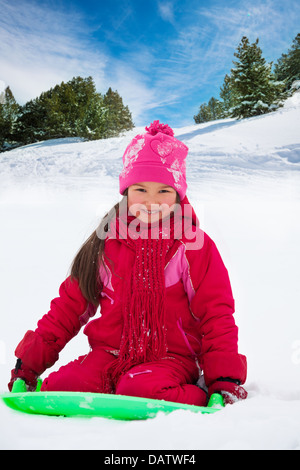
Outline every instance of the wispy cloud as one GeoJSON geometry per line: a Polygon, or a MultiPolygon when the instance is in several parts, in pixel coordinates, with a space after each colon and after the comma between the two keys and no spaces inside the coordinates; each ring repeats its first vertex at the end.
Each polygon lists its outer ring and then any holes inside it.
{"type": "Polygon", "coordinates": [[[142,74],[135,70],[135,67],[112,56],[104,43],[91,43],[90,36],[93,31],[88,29],[86,19],[79,14],[56,12],[47,7],[24,1],[16,7],[13,3],[7,0],[0,0],[1,13],[0,24],[0,58],[1,62],[0,79],[10,86],[16,98],[21,104],[37,96],[42,92],[62,81],[67,81],[74,76],[92,76],[99,92],[105,92],[109,86],[119,91],[125,103],[129,105],[135,119],[138,120],[141,112],[156,105],[155,93],[146,83],[142,74]]]}
{"type": "Polygon", "coordinates": [[[235,49],[243,36],[247,36],[251,42],[258,37],[266,54],[275,58],[283,52],[285,48],[290,46],[292,42],[286,40],[290,35],[290,31],[299,29],[300,4],[297,0],[289,0],[283,3],[279,0],[242,0],[234,5],[227,3],[207,8],[201,7],[196,11],[196,15],[200,20],[208,22],[212,31],[214,31],[213,40],[210,45],[212,53],[216,56],[226,55],[227,51],[231,52],[233,47],[235,49]]]}
{"type": "Polygon", "coordinates": [[[37,5],[24,2],[16,7],[14,3],[5,0],[1,0],[0,43],[1,65],[1,78],[10,85],[18,99],[23,102],[30,98],[34,97],[49,87],[55,85],[58,81],[67,80],[82,73],[95,75],[100,82],[103,78],[107,58],[102,52],[93,50],[90,45],[81,23],[81,19],[79,16],[60,13],[58,16],[55,12],[37,5]],[[81,38],[79,40],[78,31],[81,38]]]}
{"type": "MultiPolygon", "coordinates": [[[[95,81],[98,91],[105,92],[109,86],[118,90],[131,111],[135,122],[139,123],[140,117],[158,108],[174,103],[180,96],[169,87],[168,91],[162,86],[163,78],[153,79],[153,72],[157,66],[157,57],[154,48],[136,43],[134,49],[124,53],[122,58],[111,55],[106,43],[122,45],[125,50],[126,40],[120,41],[119,30],[128,17],[132,14],[131,10],[125,10],[111,29],[106,24],[103,42],[91,42],[93,30],[91,26],[87,27],[87,18],[73,12],[55,12],[51,8],[27,1],[20,2],[18,8],[8,0],[0,0],[2,15],[0,21],[0,33],[1,37],[0,50],[1,65],[0,76],[12,89],[17,101],[24,103],[57,84],[78,75],[85,76],[91,75],[95,81]]],[[[97,27],[102,28],[101,21],[97,27]]]]}
{"type": "Polygon", "coordinates": [[[158,4],[158,11],[160,15],[163,20],[172,24],[173,24],[175,19],[174,14],[174,10],[173,3],[170,1],[159,1],[158,4]]]}
{"type": "Polygon", "coordinates": [[[277,59],[291,44],[291,31],[299,32],[297,22],[300,12],[299,0],[285,0],[284,7],[279,0],[239,0],[224,2],[203,3],[198,0],[157,0],[155,11],[151,11],[141,27],[139,23],[146,17],[139,11],[139,18],[133,1],[122,3],[117,16],[110,12],[109,18],[100,10],[96,15],[92,12],[80,13],[78,9],[66,10],[59,1],[60,9],[55,11],[52,2],[38,2],[34,0],[0,0],[0,58],[1,64],[0,79],[10,86],[17,100],[23,103],[62,81],[66,81],[77,75],[94,77],[98,92],[105,92],[109,86],[117,89],[132,112],[135,123],[139,125],[151,116],[155,118],[162,113],[164,108],[169,115],[190,116],[190,120],[200,104],[217,94],[224,76],[232,66],[233,54],[242,37],[246,34],[252,42],[258,37],[267,60],[277,59]]]}
{"type": "Polygon", "coordinates": [[[262,2],[258,0],[242,0],[238,2],[223,2],[201,6],[196,2],[192,2],[191,9],[188,20],[175,22],[176,35],[169,39],[165,47],[168,52],[168,57],[161,66],[159,72],[162,77],[164,86],[176,89],[180,96],[195,95],[196,91],[201,95],[201,91],[210,87],[218,92],[226,72],[229,73],[233,65],[234,53],[243,36],[247,36],[252,41],[259,37],[264,56],[269,61],[276,61],[280,56],[291,44],[291,31],[298,32],[298,23],[300,12],[300,3],[295,0],[288,0],[284,5],[278,0],[266,0],[262,2]]]}

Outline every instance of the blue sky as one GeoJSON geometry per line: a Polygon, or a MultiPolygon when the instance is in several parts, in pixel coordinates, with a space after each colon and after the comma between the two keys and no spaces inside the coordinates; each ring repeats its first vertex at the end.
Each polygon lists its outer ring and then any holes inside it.
{"type": "Polygon", "coordinates": [[[299,33],[300,5],[299,0],[147,0],[0,0],[0,80],[10,86],[18,102],[23,104],[61,81],[68,81],[74,76],[93,76],[98,92],[105,93],[109,86],[118,91],[131,111],[135,125],[143,126],[156,119],[176,127],[193,124],[193,118],[202,102],[207,102],[213,96],[218,97],[225,74],[230,72],[235,51],[244,34],[253,42],[258,36],[264,56],[268,62],[277,60],[281,54],[289,49],[295,36],[299,33]]]}

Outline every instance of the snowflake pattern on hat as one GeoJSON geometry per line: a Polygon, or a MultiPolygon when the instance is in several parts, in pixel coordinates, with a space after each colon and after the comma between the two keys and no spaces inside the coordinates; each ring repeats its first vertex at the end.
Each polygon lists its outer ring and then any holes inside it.
{"type": "Polygon", "coordinates": [[[137,159],[139,155],[139,153],[143,148],[145,144],[145,139],[143,135],[137,135],[133,140],[129,146],[127,148],[123,157],[123,169],[120,176],[123,178],[127,178],[126,177],[132,169],[134,163],[137,159]]]}
{"type": "Polygon", "coordinates": [[[184,174],[185,176],[186,166],[185,161],[181,162],[177,159],[176,159],[169,168],[167,166],[167,170],[172,173],[173,178],[175,183],[174,184],[177,190],[179,191],[182,187],[181,181],[184,174]]]}

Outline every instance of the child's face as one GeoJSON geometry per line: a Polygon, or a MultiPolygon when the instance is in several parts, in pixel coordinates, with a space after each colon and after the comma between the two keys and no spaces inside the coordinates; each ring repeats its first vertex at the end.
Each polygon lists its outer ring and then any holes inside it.
{"type": "Polygon", "coordinates": [[[130,213],[146,223],[152,223],[162,219],[170,214],[170,207],[176,203],[177,194],[174,188],[160,183],[152,182],[142,182],[128,187],[128,206],[130,213]]]}

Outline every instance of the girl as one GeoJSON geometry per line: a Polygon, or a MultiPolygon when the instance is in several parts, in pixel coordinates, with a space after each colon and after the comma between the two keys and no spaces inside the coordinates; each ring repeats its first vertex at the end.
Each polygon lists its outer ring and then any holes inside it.
{"type": "Polygon", "coordinates": [[[228,275],[215,244],[198,226],[197,218],[186,196],[185,160],[189,149],[175,137],[171,128],[156,121],[143,134],[136,136],[128,146],[123,157],[123,169],[120,175],[120,192],[124,197],[105,217],[98,228],[83,245],[74,260],[70,276],[61,285],[58,298],[52,300],[50,311],[39,321],[36,331],[28,331],[16,349],[17,364],[12,373],[9,389],[17,378],[24,378],[29,390],[35,390],[37,377],[56,362],[62,349],[95,314],[99,304],[101,316],[89,322],[84,330],[90,345],[90,352],[49,375],[43,382],[42,391],[68,391],[110,393],[160,399],[202,406],[206,405],[211,393],[220,392],[227,403],[246,398],[248,394],[241,385],[246,381],[246,358],[238,353],[238,332],[233,318],[234,304],[228,275]]]}

